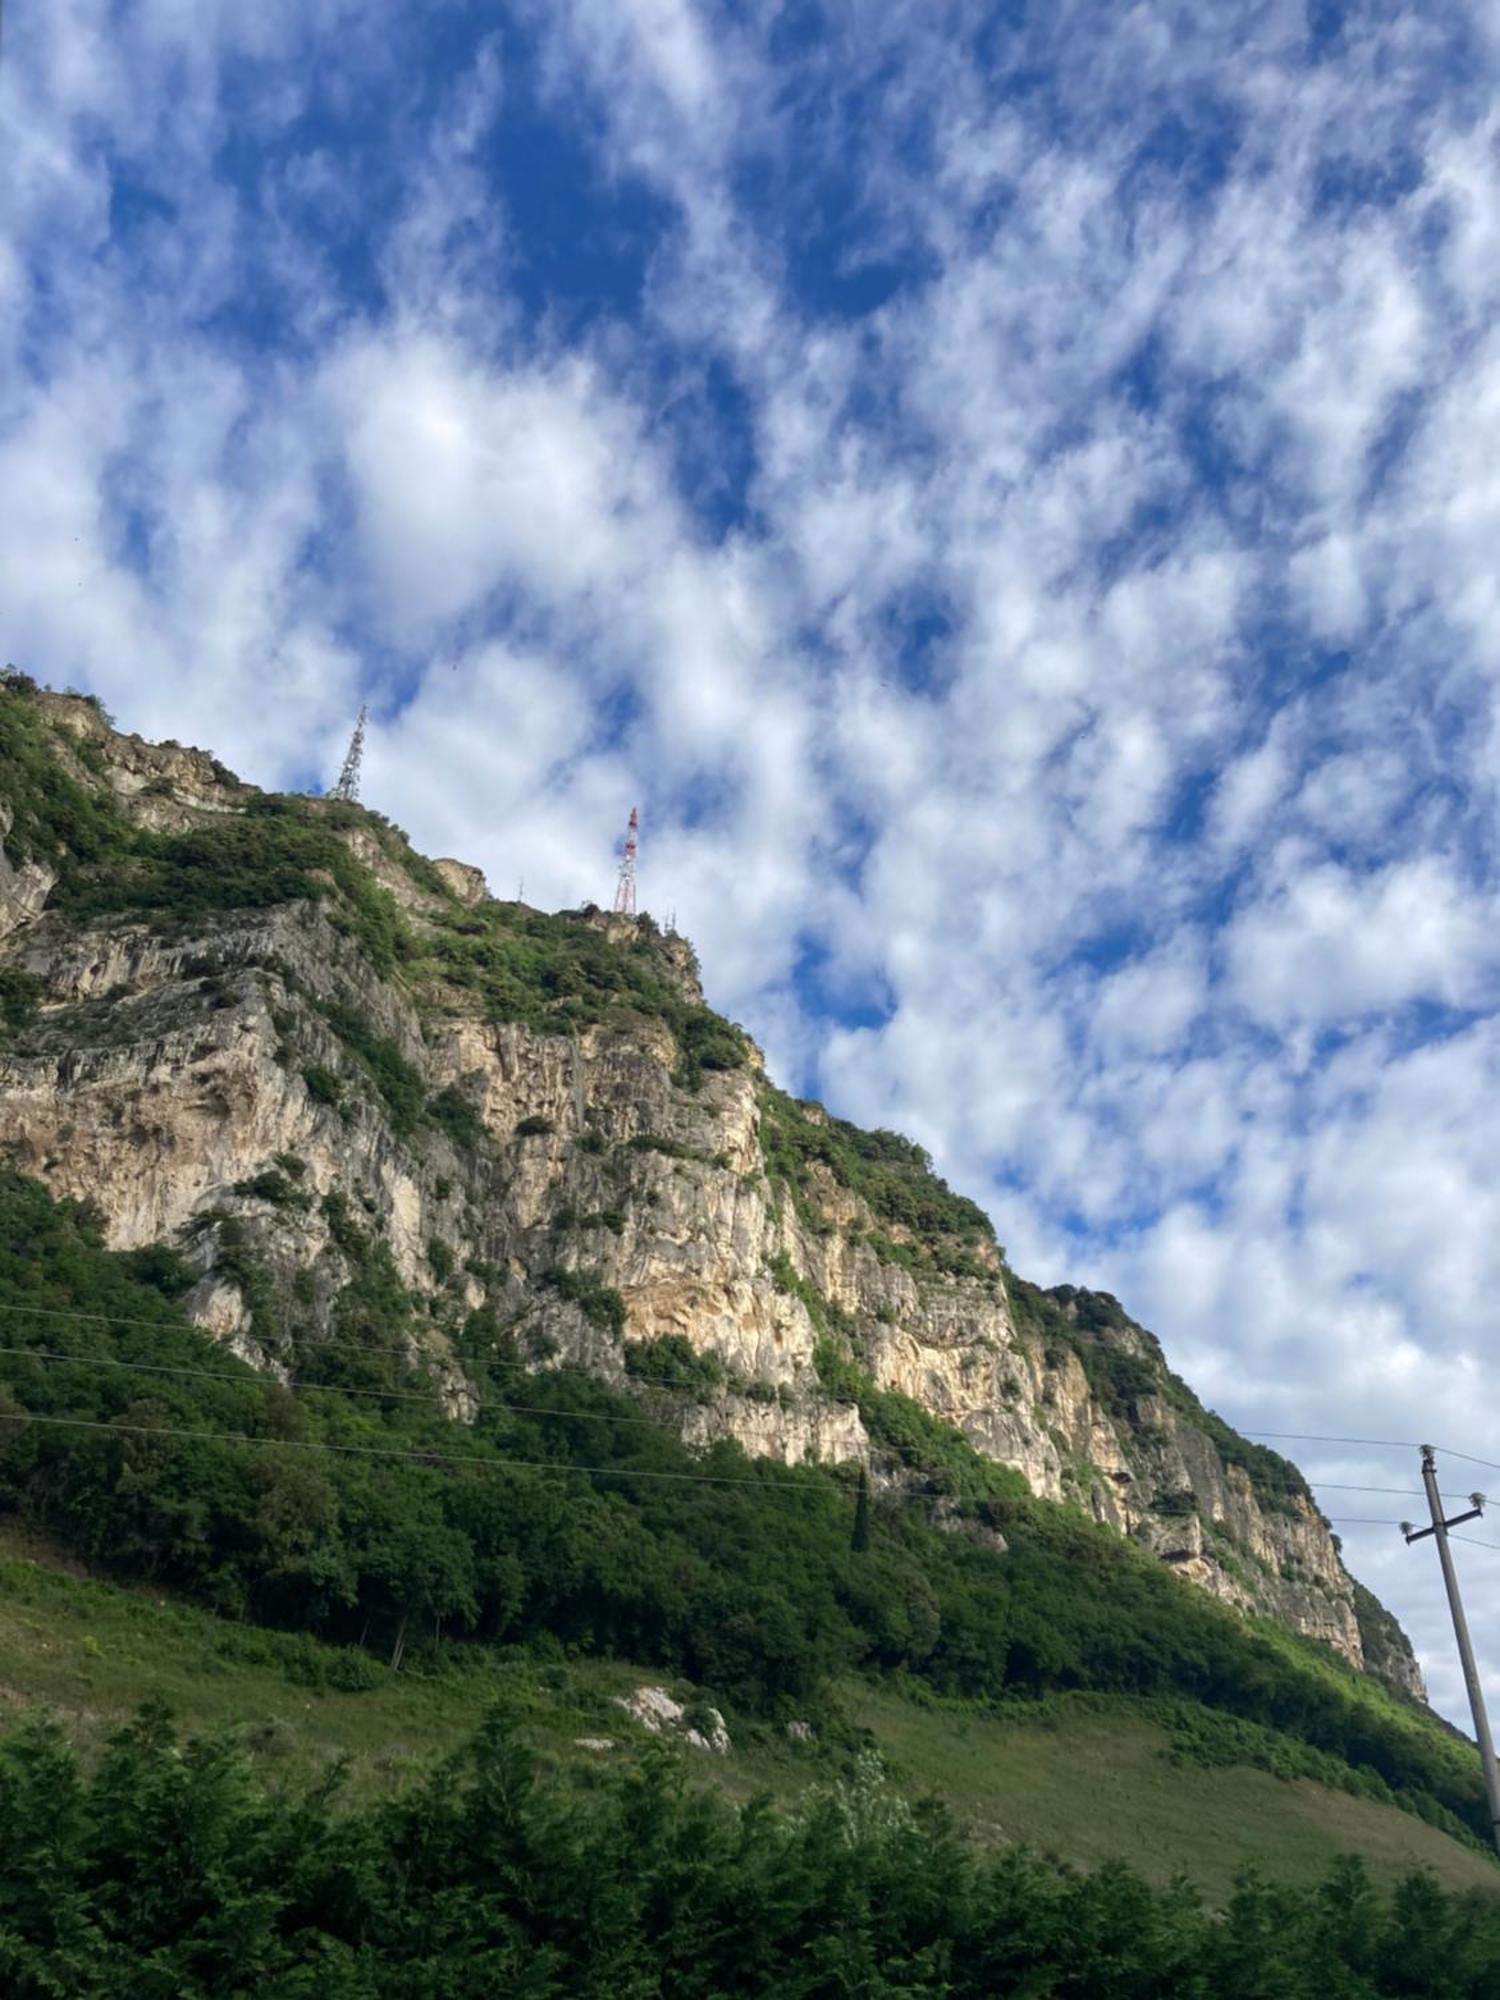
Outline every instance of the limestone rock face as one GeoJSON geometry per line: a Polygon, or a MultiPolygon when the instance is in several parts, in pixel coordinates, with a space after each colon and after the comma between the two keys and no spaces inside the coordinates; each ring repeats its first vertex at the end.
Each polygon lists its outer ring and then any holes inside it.
{"type": "MultiPolygon", "coordinates": [[[[41,1009],[0,1047],[0,1143],[15,1166],[99,1207],[112,1246],[176,1245],[199,1278],[186,1303],[208,1338],[289,1379],[300,1347],[327,1337],[350,1268],[350,1219],[381,1246],[420,1308],[412,1335],[457,1419],[476,1407],[451,1336],[475,1310],[490,1311],[536,1368],[580,1367],[655,1396],[642,1356],[670,1353],[699,1371],[661,1402],[690,1443],[726,1437],[781,1461],[867,1464],[874,1481],[904,1479],[827,1365],[833,1342],[877,1389],[911,1399],[1049,1499],[1072,1502],[1227,1603],[1274,1617],[1415,1694],[1421,1681],[1399,1628],[1361,1608],[1326,1525],[1292,1470],[1216,1426],[1168,1371],[1154,1340],[1100,1294],[1037,1294],[1012,1277],[991,1237],[945,1268],[915,1257],[911,1237],[817,1159],[794,1192],[768,1167],[769,1094],[758,1059],[688,1066],[682,1016],[628,1009],[576,1031],[499,1018],[462,985],[377,970],[338,908],[315,897],[164,922],[53,910],[54,869],[0,861],[2,958],[39,981],[41,1009]],[[591,1311],[558,1275],[576,1274],[621,1310],[591,1311]]],[[[204,754],[121,738],[80,702],[54,704],[58,729],[92,745],[90,767],[137,822],[171,829],[242,808],[246,790],[204,754]]],[[[345,836],[419,937],[445,899],[460,916],[484,908],[484,878],[452,861],[405,876],[376,828],[345,836]]],[[[651,964],[677,1006],[703,1014],[692,948],[669,936],[653,943],[651,964]]],[[[603,946],[626,951],[641,937],[631,920],[589,913],[603,946]]]]}

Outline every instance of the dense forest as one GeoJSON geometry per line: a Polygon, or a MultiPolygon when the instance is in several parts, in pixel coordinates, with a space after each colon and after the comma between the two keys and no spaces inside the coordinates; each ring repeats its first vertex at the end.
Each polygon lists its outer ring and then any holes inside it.
{"type": "Polygon", "coordinates": [[[355,1684],[393,1658],[463,1641],[561,1646],[680,1670],[734,1712],[793,1717],[819,1713],[840,1674],[895,1674],[945,1693],[1007,1701],[1084,1688],[1201,1705],[1217,1722],[1193,1731],[1193,1753],[1302,1772],[1405,1806],[1451,1831],[1486,1829],[1477,1768],[1465,1750],[1373,1683],[1269,1625],[1247,1624],[1077,1512],[1008,1492],[963,1499],[963,1440],[943,1428],[933,1481],[952,1485],[946,1533],[931,1520],[931,1496],[858,1495],[853,1475],[750,1459],[729,1442],[698,1455],[636,1402],[572,1371],[521,1374],[493,1323],[475,1314],[464,1358],[481,1397],[476,1423],[456,1427],[400,1339],[408,1305],[381,1249],[346,1222],[361,1272],[343,1301],[340,1338],[312,1352],[296,1393],[205,1344],[176,1301],[186,1276],[169,1251],[108,1252],[88,1211],[7,1170],[0,1189],[0,1500],[101,1564],[187,1592],[219,1611],[344,1642],[340,1669],[355,1684]]]}
{"type": "Polygon", "coordinates": [[[542,1783],[501,1712],[461,1755],[397,1801],[341,1812],[335,1772],[306,1792],[269,1792],[227,1741],[178,1742],[165,1716],[152,1710],[119,1735],[89,1778],[57,1735],[33,1724],[0,1741],[0,1980],[13,2000],[77,2000],[128,1993],[136,2000],[260,1994],[280,2000],[451,2000],[496,1994],[626,2000],[773,1993],[781,1999],[996,2000],[1364,2000],[1492,2000],[1500,1970],[1500,1906],[1492,1897],[1449,1898],[1419,1875],[1384,1899],[1352,1860],[1317,1887],[1288,1889],[1246,1881],[1223,1913],[1207,1911],[1186,1886],[1155,1891],[1121,1867],[1081,1876],[1015,1848],[983,1853],[961,1839],[939,1806],[908,1807],[868,1768],[810,1795],[795,1814],[732,1807],[687,1787],[669,1752],[648,1755],[634,1768],[542,1783]]]}

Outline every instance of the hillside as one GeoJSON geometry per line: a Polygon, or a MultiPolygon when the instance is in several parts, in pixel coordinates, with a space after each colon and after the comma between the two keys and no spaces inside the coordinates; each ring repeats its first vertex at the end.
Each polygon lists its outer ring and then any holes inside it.
{"type": "MultiPolygon", "coordinates": [[[[864,1133],[776,1090],[747,1036],[704,1006],[690,947],[642,920],[542,913],[488,898],[474,870],[417,856],[397,831],[358,806],[257,794],[206,755],[118,736],[85,702],[10,689],[0,713],[0,784],[10,812],[3,897],[9,1030],[0,1070],[0,1142],[14,1166],[100,1209],[111,1248],[168,1247],[194,1280],[183,1301],[192,1319],[236,1354],[287,1380],[334,1368],[334,1343],[385,1341],[434,1372],[456,1417],[473,1413],[464,1355],[479,1341],[523,1364],[576,1369],[674,1392],[670,1415],[695,1442],[727,1437],[784,1463],[869,1464],[877,1479],[900,1487],[935,1446],[934,1418],[974,1447],[946,1470],[946,1485],[1006,1488],[1004,1467],[1038,1497],[1071,1502],[1226,1602],[1260,1612],[1364,1665],[1360,1600],[1304,1482],[1288,1462],[1233,1435],[1168,1371],[1158,1344],[1109,1298],[1065,1288],[1046,1295],[1011,1275],[984,1212],[939,1182],[918,1149],[892,1133],[864,1133]]],[[[1374,1663],[1398,1688],[1422,1692],[1404,1641],[1374,1663]]],[[[371,1364],[338,1361],[350,1381],[371,1364]]]]}
{"type": "MultiPolygon", "coordinates": [[[[853,1680],[836,1691],[837,1719],[807,1745],[772,1723],[737,1717],[731,1755],[693,1757],[691,1780],[741,1802],[766,1792],[791,1809],[810,1787],[849,1778],[865,1745],[877,1747],[902,1795],[943,1797],[965,1829],[984,1845],[1024,1841],[1087,1865],[1126,1861],[1163,1886],[1183,1876],[1221,1905],[1246,1867],[1277,1883],[1308,1882],[1356,1849],[1383,1885],[1420,1866],[1454,1892],[1497,1885],[1490,1858],[1410,1814],[1315,1777],[1209,1755],[1187,1709],[1091,1695],[988,1712],[966,1703],[917,1702],[892,1689],[853,1680]]],[[[643,1750],[649,1738],[623,1717],[615,1699],[653,1677],[630,1662],[451,1652],[400,1675],[300,1636],[230,1623],[153,1591],[81,1576],[59,1549],[13,1533],[0,1535],[0,1696],[11,1722],[30,1709],[55,1714],[92,1763],[146,1701],[165,1698],[191,1734],[230,1730],[266,1776],[281,1784],[314,1779],[327,1759],[344,1765],[343,1799],[352,1805],[394,1796],[472,1735],[496,1700],[507,1704],[528,1744],[551,1770],[591,1766],[601,1757],[582,1742],[610,1742],[612,1759],[643,1750]]]]}
{"type": "MultiPolygon", "coordinates": [[[[118,735],[86,700],[43,694],[15,675],[0,690],[0,1018],[0,1505],[96,1574],[141,1579],[234,1621],[336,1645],[353,1677],[488,1672],[490,1656],[612,1661],[698,1686],[751,1733],[807,1718],[833,1742],[892,1688],[988,1716],[1084,1694],[1113,1704],[1120,1741],[1185,1740],[1205,1769],[1310,1786],[1385,1825],[1398,1813],[1465,1862],[1484,1821],[1476,1761],[1424,1711],[1410,1649],[1351,1577],[1298,1471],[1206,1412],[1116,1300],[1067,1287],[1044,1293],[1012,1273],[986,1219],[898,1135],[862,1132],[776,1089],[747,1035],[706,1007],[689,946],[649,923],[493,901],[472,868],[418,857],[396,829],[357,805],[259,794],[205,754],[118,735]]],[[[35,1659],[14,1669],[15,1704],[50,1698],[35,1659]]],[[[886,1711],[876,1738],[921,1737],[886,1711]]],[[[432,1746],[473,1714],[460,1699],[432,1746]]]]}

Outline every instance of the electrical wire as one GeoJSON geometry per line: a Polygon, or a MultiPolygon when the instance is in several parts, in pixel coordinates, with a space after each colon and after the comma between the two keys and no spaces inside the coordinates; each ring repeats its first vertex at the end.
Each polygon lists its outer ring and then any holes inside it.
{"type": "MultiPolygon", "coordinates": [[[[307,1343],[310,1352],[350,1352],[367,1356],[395,1356],[415,1367],[436,1361],[459,1366],[464,1358],[460,1355],[434,1355],[424,1350],[416,1336],[402,1343],[370,1343],[319,1338],[307,1343]]],[[[33,1306],[17,1302],[0,1302],[0,1313],[10,1312],[107,1326],[141,1328],[161,1334],[189,1331],[166,1322],[135,1317],[98,1314],[68,1309],[33,1306]]],[[[493,1371],[505,1373],[575,1375],[597,1383],[601,1378],[599,1371],[579,1364],[554,1362],[548,1360],[507,1362],[485,1360],[484,1365],[493,1371]]],[[[261,1343],[272,1360],[283,1359],[273,1344],[261,1343]]],[[[192,1329],[201,1333],[207,1331],[192,1322],[192,1329]]]]}
{"type": "Polygon", "coordinates": [[[1247,1430],[1240,1430],[1239,1435],[1251,1439],[1327,1443],[1407,1449],[1419,1449],[1415,1442],[1397,1440],[1343,1437],[1321,1434],[1269,1433],[1247,1430]]]}
{"type": "MultiPolygon", "coordinates": [[[[1414,1489],[1395,1489],[1375,1486],[1351,1485],[1310,1479],[1309,1484],[1323,1491],[1355,1492],[1381,1494],[1397,1497],[1423,1498],[1422,1491],[1414,1489]]],[[[8,1351],[0,1348],[0,1354],[8,1351]]]]}
{"type": "Polygon", "coordinates": [[[1400,1528],[1403,1524],[1398,1520],[1375,1517],[1332,1517],[1324,1516],[1325,1521],[1334,1526],[1357,1525],[1375,1525],[1400,1528]]]}
{"type": "MultiPolygon", "coordinates": [[[[79,1355],[58,1350],[0,1345],[0,1354],[86,1367],[101,1366],[132,1373],[215,1381],[246,1387],[263,1385],[269,1379],[253,1372],[242,1377],[221,1369],[199,1369],[181,1366],[128,1361],[105,1355],[79,1355]]],[[[474,1399],[476,1410],[486,1409],[518,1414],[557,1417],[663,1429],[657,1419],[474,1399]]],[[[299,1394],[310,1392],[377,1400],[397,1399],[445,1406],[446,1398],[438,1393],[395,1389],[348,1387],[334,1384],[297,1382],[293,1385],[299,1394]]]]}
{"type": "Polygon", "coordinates": [[[1457,1451],[1445,1446],[1435,1446],[1434,1450],[1447,1457],[1455,1459],[1491,1470],[1500,1471],[1500,1463],[1457,1451]]]}
{"type": "MultiPolygon", "coordinates": [[[[137,1327],[160,1334],[185,1331],[158,1320],[31,1305],[15,1301],[0,1301],[0,1312],[114,1327],[137,1327]]],[[[463,1358],[425,1355],[418,1342],[371,1344],[320,1339],[309,1344],[311,1352],[349,1352],[366,1356],[395,1355],[415,1368],[434,1359],[459,1363],[463,1358]]],[[[1238,1435],[1257,1441],[1321,1443],[1387,1449],[1420,1449],[1417,1441],[1348,1437],[1331,1434],[1281,1433],[1241,1430],[1238,1435]]],[[[572,1375],[596,1383],[601,1379],[598,1371],[575,1363],[484,1362],[492,1372],[537,1376],[572,1375]]],[[[298,1383],[298,1390],[443,1402],[442,1396],[420,1391],[338,1389],[334,1385],[298,1383]]],[[[1308,1483],[1329,1490],[1398,1493],[1406,1497],[1423,1497],[1414,1490],[1357,1486],[1312,1480],[1308,1483]]],[[[1500,1472],[1500,1463],[1440,1445],[1433,1448],[1445,1457],[1500,1472]]],[[[583,1416],[588,1413],[550,1410],[544,1407],[490,1403],[487,1407],[535,1415],[583,1416]]],[[[150,1372],[200,1373],[234,1381],[227,1372],[159,1369],[150,1372]]],[[[597,1421],[651,1424],[654,1420],[600,1416],[597,1421]]],[[[0,1348],[0,1353],[39,1354],[41,1350],[0,1348]]],[[[147,1373],[147,1364],[111,1363],[117,1366],[134,1366],[147,1373]]],[[[76,1361],[109,1357],[66,1357],[76,1361]]],[[[277,1359],[274,1347],[266,1351],[277,1359]]]]}
{"type": "Polygon", "coordinates": [[[254,1447],[406,1461],[430,1465],[472,1466],[483,1472],[507,1473],[518,1471],[565,1473],[578,1476],[646,1480],[684,1484],[754,1487],[763,1493],[824,1493],[830,1489],[820,1483],[784,1485],[753,1477],[674,1472],[619,1466],[579,1466],[564,1462],[491,1459],[474,1454],[447,1453],[434,1450],[332,1443],[321,1441],[252,1436],[246,1433],[132,1424],[111,1421],[50,1416],[29,1412],[0,1416],[0,1425],[38,1424],[59,1428],[201,1442],[220,1442],[254,1447]]]}

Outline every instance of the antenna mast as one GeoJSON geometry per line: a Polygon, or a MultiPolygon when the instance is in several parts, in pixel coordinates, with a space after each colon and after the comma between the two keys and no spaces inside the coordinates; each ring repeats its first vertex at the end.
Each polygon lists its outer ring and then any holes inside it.
{"type": "Polygon", "coordinates": [[[353,731],[340,776],[329,796],[352,803],[358,799],[360,771],[368,711],[367,706],[362,705],[353,731]]]}
{"type": "Polygon", "coordinates": [[[629,819],[623,855],[621,862],[614,904],[615,913],[634,917],[636,913],[636,865],[639,827],[638,808],[633,807],[629,819]]]}

